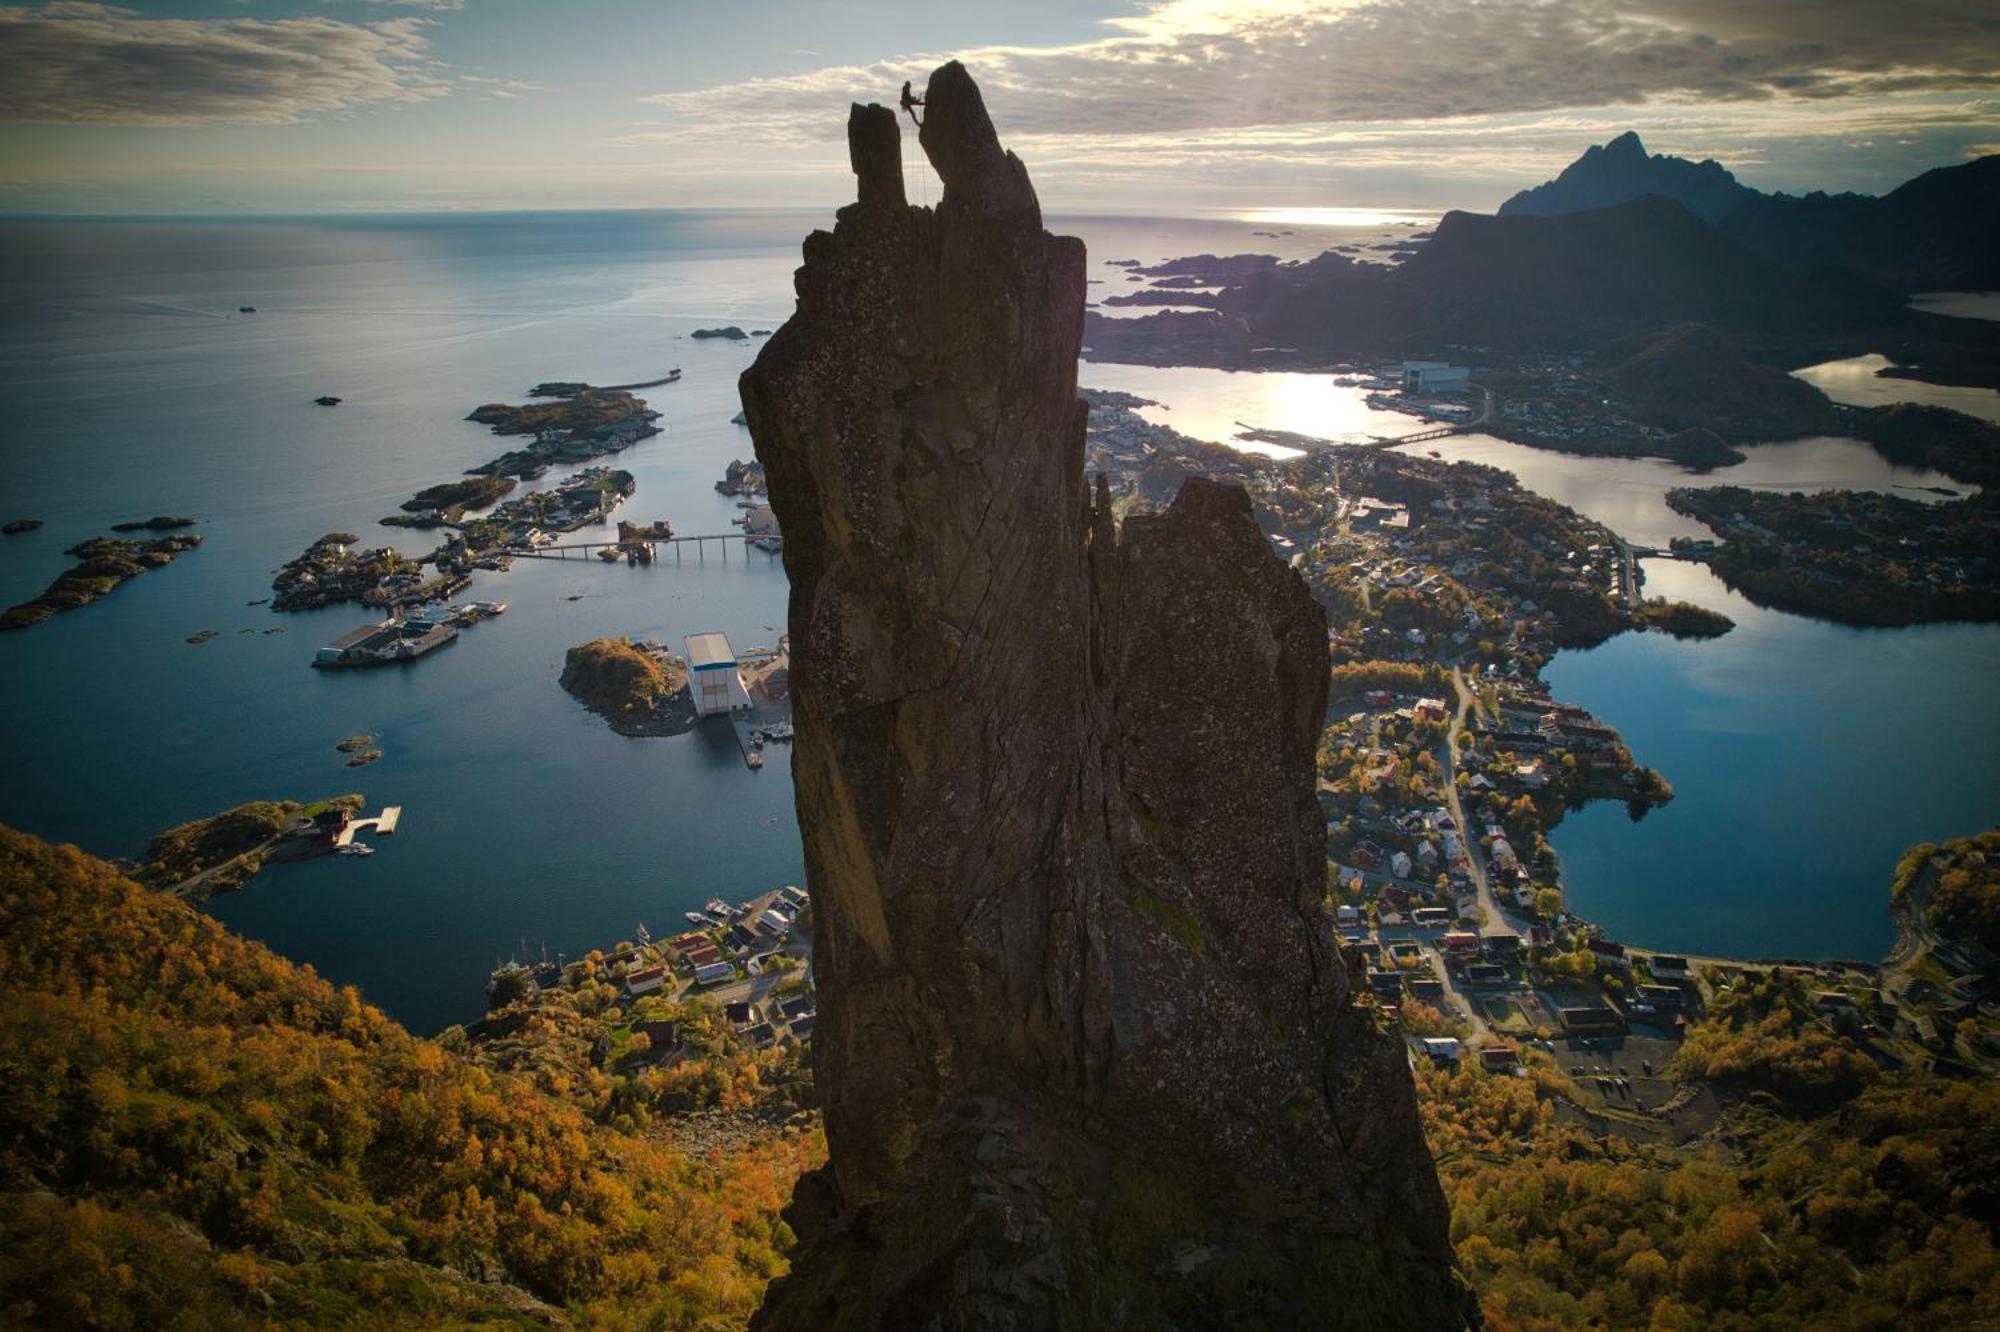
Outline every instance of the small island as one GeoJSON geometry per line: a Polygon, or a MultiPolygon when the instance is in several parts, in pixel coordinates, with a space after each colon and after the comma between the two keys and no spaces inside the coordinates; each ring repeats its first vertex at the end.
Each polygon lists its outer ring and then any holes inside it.
{"type": "MultiPolygon", "coordinates": [[[[469,471],[470,475],[534,479],[555,464],[586,462],[661,433],[655,422],[660,415],[628,391],[584,388],[572,394],[519,406],[493,402],[477,407],[466,419],[484,424],[500,435],[534,435],[535,444],[513,451],[469,471]]],[[[537,389],[567,389],[572,386],[544,384],[537,389]]]]}
{"type": "Polygon", "coordinates": [[[27,518],[17,518],[0,525],[0,535],[10,536],[30,532],[38,529],[44,525],[43,520],[27,518]]]}
{"type": "Polygon", "coordinates": [[[138,521],[130,521],[113,524],[111,530],[118,532],[155,531],[173,530],[197,525],[199,520],[189,517],[161,515],[138,521]]]}
{"type": "Polygon", "coordinates": [[[2000,618],[2000,578],[1989,559],[2000,546],[2000,499],[1988,491],[1960,501],[1932,503],[1868,492],[1770,493],[1734,487],[1672,489],[1666,500],[1675,511],[1698,519],[1724,539],[1707,554],[1712,568],[1727,584],[1764,605],[1858,625],[1903,625],[1939,621],[1992,621],[2000,618]]]}
{"type": "Polygon", "coordinates": [[[347,601],[377,606],[420,603],[454,591],[444,580],[423,581],[420,562],[410,560],[391,548],[359,549],[359,537],[349,533],[327,533],[313,543],[300,556],[284,565],[274,579],[271,605],[274,612],[312,609],[347,601]]]}
{"type": "Polygon", "coordinates": [[[92,538],[66,551],[80,562],[57,577],[39,597],[12,607],[0,615],[0,630],[25,628],[103,598],[126,581],[152,569],[161,568],[201,543],[200,535],[180,534],[148,542],[103,537],[92,538]]]}
{"type": "Polygon", "coordinates": [[[691,336],[696,339],[723,339],[738,341],[747,339],[750,335],[738,326],[731,325],[725,327],[697,329],[692,332],[691,336]]]}
{"type": "Polygon", "coordinates": [[[599,715],[619,734],[634,737],[661,737],[683,734],[693,729],[697,719],[684,664],[663,649],[635,645],[625,638],[598,638],[571,648],[567,653],[559,684],[589,710],[599,715]]]}
{"type": "Polygon", "coordinates": [[[422,527],[456,523],[469,511],[488,508],[513,491],[518,483],[513,477],[501,475],[477,475],[461,480],[437,484],[420,491],[400,506],[405,512],[381,520],[384,525],[422,527]]]}
{"type": "Polygon", "coordinates": [[[1719,637],[1731,631],[1736,623],[1722,613],[1686,602],[1668,602],[1660,597],[1646,600],[1640,611],[1645,627],[1661,631],[1681,639],[1707,639],[1719,637]]]}
{"type": "Polygon", "coordinates": [[[287,801],[251,801],[209,817],[188,821],[151,838],[144,862],[131,876],[139,883],[198,903],[217,893],[241,888],[295,835],[301,842],[290,849],[298,855],[306,854],[303,835],[322,819],[349,817],[364,804],[361,794],[346,794],[310,804],[287,801]]]}
{"type": "Polygon", "coordinates": [[[732,496],[747,496],[768,493],[768,485],[763,464],[759,461],[732,460],[727,466],[723,478],[717,482],[715,488],[719,493],[732,496]]]}

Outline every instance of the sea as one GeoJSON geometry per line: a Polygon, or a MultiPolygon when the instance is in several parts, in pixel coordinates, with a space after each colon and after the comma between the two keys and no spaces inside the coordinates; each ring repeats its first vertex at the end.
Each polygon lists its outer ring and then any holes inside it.
{"type": "MultiPolygon", "coordinates": [[[[314,649],[377,616],[355,605],[284,615],[265,607],[274,570],[331,531],[421,554],[437,536],[377,524],[419,488],[451,479],[511,446],[464,417],[483,402],[518,402],[539,381],[642,382],[680,368],[680,382],[642,391],[664,431],[614,459],[638,484],[618,517],[670,520],[680,533],[728,533],[739,508],[713,488],[731,460],[753,456],[735,384],[762,342],[691,338],[702,327],[774,328],[789,315],[802,237],[833,219],[826,213],[655,211],[308,218],[0,220],[0,519],[41,518],[41,530],[0,539],[0,606],[32,598],[70,563],[63,550],[117,523],[162,514],[200,518],[201,548],[90,606],[0,638],[6,763],[0,766],[0,821],[110,857],[138,858],[155,832],[248,800],[363,793],[370,812],[400,804],[403,822],[372,856],[277,865],[206,908],[234,928],[346,985],[419,1031],[477,1018],[487,975],[502,959],[568,956],[681,924],[682,913],[716,894],[733,901],[804,876],[787,763],[749,770],[726,730],[652,740],[618,737],[557,685],[566,648],[602,634],[667,641],[719,629],[740,649],[774,644],[785,622],[787,583],[777,556],[715,547],[643,570],[586,559],[517,562],[507,573],[479,573],[463,598],[505,601],[510,610],[406,668],[329,672],[310,669],[314,649]],[[382,760],[351,770],[334,745],[357,733],[375,736],[382,760]]],[[[1305,259],[1334,244],[1386,245],[1409,236],[1418,218],[1354,215],[1315,225],[1223,216],[1161,220],[1071,218],[1054,223],[1088,240],[1096,293],[1127,282],[1111,261],[1251,250],[1305,259]]]]}
{"type": "MultiPolygon", "coordinates": [[[[373,857],[277,865],[205,909],[426,1032],[479,1016],[487,973],[502,960],[568,957],[679,923],[700,902],[803,881],[788,765],[749,770],[726,730],[653,740],[618,737],[557,685],[565,649],[600,634],[667,641],[719,629],[740,649],[774,644],[785,621],[787,584],[776,556],[715,548],[642,569],[590,560],[530,561],[477,577],[464,598],[506,601],[510,610],[407,668],[314,672],[313,649],[376,617],[357,606],[281,615],[264,606],[275,569],[326,532],[421,553],[436,537],[377,525],[412,493],[495,456],[510,444],[464,417],[542,381],[643,382],[680,368],[680,382],[643,391],[664,432],[615,458],[638,483],[618,517],[670,520],[681,533],[729,532],[738,508],[713,488],[730,460],[752,456],[735,384],[762,342],[691,338],[702,327],[775,328],[791,311],[790,275],[821,213],[657,211],[308,218],[0,221],[0,518],[41,518],[40,531],[0,539],[0,605],[31,598],[68,564],[64,549],[121,521],[175,513],[200,518],[201,548],[84,609],[0,638],[7,763],[0,770],[0,821],[110,857],[138,857],[155,832],[246,800],[354,793],[405,812],[373,857]],[[351,770],[337,742],[372,734],[384,758],[351,770]]],[[[2000,626],[1857,631],[1749,606],[1698,568],[1659,562],[1648,587],[1728,611],[1739,629],[1708,644],[1631,634],[1550,664],[1556,692],[1599,711],[1676,784],[1678,800],[1635,826],[1617,805],[1572,814],[1556,835],[1573,907],[1636,943],[1733,955],[1879,956],[1890,937],[1882,902],[1893,861],[1907,842],[1974,831],[2000,818],[2000,715],[1989,701],[2000,626]]],[[[1225,443],[1244,425],[1333,438],[1401,427],[1330,376],[1084,365],[1081,383],[1141,394],[1149,417],[1225,443]]],[[[1093,301],[1131,284],[1118,260],[1254,251],[1302,260],[1338,244],[1374,256],[1429,220],[1395,213],[1284,220],[1221,214],[1180,219],[1051,218],[1090,247],[1093,301]]],[[[1644,460],[1573,459],[1474,435],[1419,447],[1494,464],[1648,545],[1690,531],[1660,497],[1691,474],[1644,460]]],[[[1949,479],[1888,465],[1856,441],[1818,440],[1754,448],[1750,463],[1692,481],[1895,490],[1923,498],[1949,479]]],[[[1829,371],[1874,393],[1913,382],[1829,371]]]]}

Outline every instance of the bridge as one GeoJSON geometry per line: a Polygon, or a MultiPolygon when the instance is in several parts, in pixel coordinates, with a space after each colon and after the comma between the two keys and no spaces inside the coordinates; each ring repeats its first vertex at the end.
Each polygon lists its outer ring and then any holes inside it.
{"type": "Polygon", "coordinates": [[[514,558],[566,558],[573,552],[588,558],[607,548],[622,552],[644,546],[649,549],[655,559],[659,554],[658,547],[671,546],[678,557],[684,545],[696,545],[698,555],[705,556],[706,543],[718,542],[724,561],[731,543],[748,544],[773,535],[742,532],[724,534],[706,534],[672,537],[645,536],[621,541],[615,538],[575,543],[557,543],[535,548],[507,547],[504,553],[514,558]]]}
{"type": "Polygon", "coordinates": [[[1474,426],[1468,423],[1463,425],[1457,424],[1439,427],[1401,436],[1380,439],[1375,442],[1380,446],[1385,447],[1410,444],[1447,437],[1472,430],[1474,426]]]}

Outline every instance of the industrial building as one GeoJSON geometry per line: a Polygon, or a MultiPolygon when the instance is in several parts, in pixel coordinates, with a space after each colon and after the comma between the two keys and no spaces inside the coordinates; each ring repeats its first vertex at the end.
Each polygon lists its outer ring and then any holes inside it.
{"type": "Polygon", "coordinates": [[[1471,368],[1432,361],[1404,361],[1402,367],[1402,388],[1405,393],[1420,394],[1461,391],[1469,386],[1471,368]]]}
{"type": "Polygon", "coordinates": [[[689,635],[685,640],[690,692],[699,715],[723,714],[751,708],[752,701],[740,673],[738,660],[725,635],[719,632],[689,635]]]}

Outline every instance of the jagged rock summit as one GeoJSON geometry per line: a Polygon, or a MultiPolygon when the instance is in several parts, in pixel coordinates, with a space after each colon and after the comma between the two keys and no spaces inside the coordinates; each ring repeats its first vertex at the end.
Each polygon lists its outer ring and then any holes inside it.
{"type": "Polygon", "coordinates": [[[1570,213],[1612,206],[1654,193],[1673,199],[1710,224],[1718,224],[1739,204],[1762,195],[1739,182],[1729,171],[1711,158],[1698,162],[1666,155],[1649,155],[1637,133],[1628,131],[1601,145],[1593,145],[1552,180],[1512,196],[1498,210],[1501,215],[1570,213]]]}
{"type": "Polygon", "coordinates": [[[774,1285],[757,1325],[773,1329],[1310,1326],[1453,1328],[1477,1317],[1453,1266],[1445,1204],[1420,1130],[1403,1043],[1367,1008],[1323,921],[1324,830],[1312,790],[1329,671],[1323,612],[1259,535],[1241,489],[1192,479],[1167,511],[1114,523],[1106,494],[1082,476],[1086,409],[1075,391],[1086,278],[1082,243],[1047,234],[1025,166],[1001,147],[973,79],[954,61],[929,78],[919,142],[944,185],[935,210],[907,204],[895,112],[854,106],[848,134],[860,199],[805,242],[796,311],[741,379],[744,409],[786,538],[796,733],[794,779],[813,907],[820,1014],[814,1047],[832,1164],[802,1185],[787,1215],[801,1236],[790,1275],[774,1285]]]}

